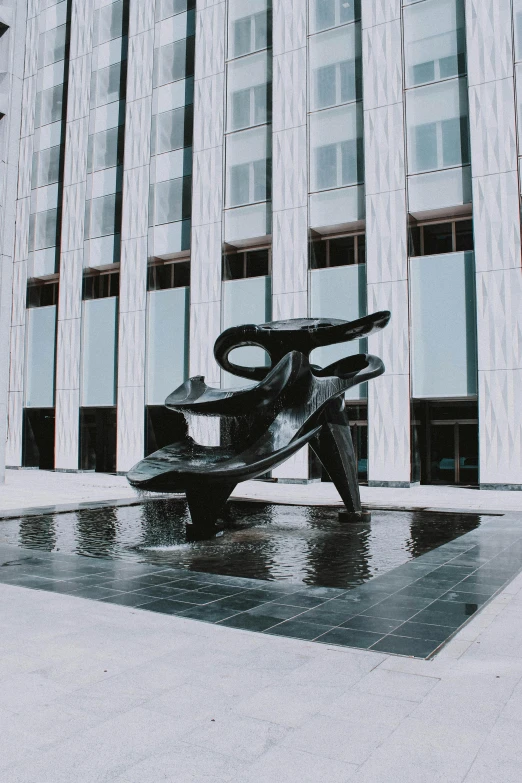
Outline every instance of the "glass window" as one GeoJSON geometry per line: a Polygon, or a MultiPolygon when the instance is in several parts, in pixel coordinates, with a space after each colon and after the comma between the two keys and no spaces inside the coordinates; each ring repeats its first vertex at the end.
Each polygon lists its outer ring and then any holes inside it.
{"type": "Polygon", "coordinates": [[[271,0],[230,0],[229,7],[229,58],[240,57],[267,48],[271,46],[271,0]]]}
{"type": "Polygon", "coordinates": [[[29,250],[34,250],[36,251],[56,246],[57,242],[58,214],[58,210],[55,208],[49,210],[34,214],[30,216],[29,246],[29,250]]]}
{"type": "Polygon", "coordinates": [[[148,278],[147,287],[148,291],[164,290],[172,288],[187,287],[190,285],[190,261],[178,261],[178,262],[148,266],[148,278]]]}
{"type": "Polygon", "coordinates": [[[83,280],[83,287],[82,298],[86,300],[117,296],[119,295],[119,271],[85,276],[83,280]]]}
{"type": "Polygon", "coordinates": [[[65,24],[41,34],[39,38],[39,52],[38,59],[39,67],[45,66],[59,61],[65,58],[66,39],[67,27],[65,24]]]}
{"type": "Polygon", "coordinates": [[[423,255],[432,255],[452,252],[453,248],[453,227],[451,223],[445,223],[441,224],[430,224],[423,226],[424,248],[423,255]]]}
{"type": "Polygon", "coordinates": [[[123,127],[118,127],[103,131],[89,137],[88,156],[88,171],[91,172],[113,167],[123,163],[123,156],[124,142],[123,127]]]}
{"type": "Polygon", "coordinates": [[[159,21],[194,8],[195,6],[195,0],[156,0],[156,21],[159,21]]]}
{"type": "Polygon", "coordinates": [[[121,193],[116,193],[91,200],[86,202],[85,237],[86,239],[112,235],[120,232],[121,218],[121,193]]]}
{"type": "Polygon", "coordinates": [[[270,275],[270,248],[255,250],[225,255],[223,258],[223,280],[226,281],[256,277],[266,276],[270,275]]]}
{"type": "Polygon", "coordinates": [[[310,243],[310,269],[322,269],[332,267],[346,266],[365,263],[365,236],[362,234],[328,239],[321,239],[315,240],[310,243]]]}
{"type": "Polygon", "coordinates": [[[408,139],[408,172],[413,173],[436,170],[468,164],[470,159],[468,120],[468,104],[466,79],[458,79],[406,92],[408,139]]]}
{"type": "Polygon", "coordinates": [[[125,62],[118,62],[108,67],[92,73],[91,94],[91,108],[98,106],[105,105],[117,101],[124,97],[125,81],[125,62]]]}
{"type": "Polygon", "coordinates": [[[180,221],[186,218],[190,217],[191,203],[191,177],[184,177],[158,183],[150,187],[150,198],[149,225],[161,225],[180,221]]]}
{"type": "Polygon", "coordinates": [[[310,38],[310,105],[312,111],[362,99],[361,45],[360,24],[348,26],[338,30],[330,31],[310,38]]]}
{"type": "Polygon", "coordinates": [[[455,249],[457,252],[474,250],[473,220],[464,220],[455,222],[455,249]]]}
{"type": "Polygon", "coordinates": [[[311,0],[310,5],[310,32],[317,32],[351,22],[360,17],[360,0],[311,0]]]}
{"type": "Polygon", "coordinates": [[[192,142],[193,116],[193,106],[187,106],[158,114],[152,117],[152,155],[158,154],[190,146],[192,142]]]}
{"type": "Polygon", "coordinates": [[[56,146],[33,153],[32,170],[32,189],[59,182],[60,166],[61,145],[56,146]]]}
{"type": "Polygon", "coordinates": [[[228,65],[228,82],[227,86],[228,102],[228,130],[236,130],[270,122],[271,118],[271,71],[270,62],[266,53],[260,53],[241,59],[228,65]]]}
{"type": "Polygon", "coordinates": [[[94,11],[93,36],[94,45],[103,43],[122,36],[124,32],[124,4],[122,0],[120,0],[109,5],[106,5],[94,11]]]}
{"type": "Polygon", "coordinates": [[[35,119],[35,127],[40,127],[62,120],[63,102],[63,83],[36,94],[35,119]]]}
{"type": "Polygon", "coordinates": [[[271,178],[271,169],[270,136],[267,126],[232,134],[226,139],[227,181],[227,206],[232,207],[265,201],[270,198],[271,178]]]}
{"type": "Polygon", "coordinates": [[[54,282],[50,283],[29,284],[27,290],[26,307],[28,308],[49,306],[58,304],[58,282],[54,282]]]}
{"type": "Polygon", "coordinates": [[[464,8],[463,0],[427,0],[404,9],[404,23],[406,82],[407,87],[419,85],[450,78],[466,72],[466,54],[464,8]]]}
{"type": "Polygon", "coordinates": [[[316,191],[353,185],[363,181],[363,137],[362,132],[363,116],[361,103],[317,113],[310,117],[311,174],[312,191],[316,191]]]}
{"type": "Polygon", "coordinates": [[[418,226],[411,226],[409,230],[409,253],[410,257],[469,251],[474,251],[473,223],[472,219],[466,219],[436,224],[426,224],[418,226]]]}
{"type": "Polygon", "coordinates": [[[154,86],[158,87],[187,77],[193,75],[194,71],[194,36],[177,41],[155,50],[154,81],[154,86]]]}

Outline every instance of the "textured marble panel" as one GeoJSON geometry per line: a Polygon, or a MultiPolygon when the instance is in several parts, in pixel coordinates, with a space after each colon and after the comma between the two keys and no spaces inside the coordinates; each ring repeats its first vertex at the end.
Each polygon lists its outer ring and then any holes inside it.
{"type": "Polygon", "coordinates": [[[72,0],[72,21],[70,33],[70,59],[72,60],[82,56],[90,52],[92,48],[92,34],[94,10],[94,4],[92,1],[78,0],[72,0]]]}
{"type": "Polygon", "coordinates": [[[511,269],[477,273],[477,280],[478,346],[481,370],[485,371],[518,369],[522,367],[522,271],[519,267],[511,269]]]}
{"type": "Polygon", "coordinates": [[[145,310],[146,304],[147,276],[147,237],[140,237],[135,239],[123,240],[121,248],[119,309],[120,313],[145,310]]]}
{"type": "MultiPolygon", "coordinates": [[[[221,71],[203,79],[196,81],[194,87],[194,117],[193,148],[195,153],[221,145],[224,131],[224,91],[225,87],[224,70],[224,59],[221,71]],[[211,116],[212,121],[208,121],[211,116]]],[[[200,46],[205,44],[201,42],[200,46]]]]}
{"type": "Polygon", "coordinates": [[[8,396],[8,435],[6,447],[6,464],[10,466],[21,466],[22,462],[22,436],[23,414],[23,394],[20,392],[10,392],[8,396]]]}
{"type": "Polygon", "coordinates": [[[20,139],[18,169],[18,191],[17,195],[18,199],[24,198],[31,195],[31,181],[32,167],[33,145],[33,136],[27,136],[20,139]]]}
{"type": "Polygon", "coordinates": [[[219,367],[215,361],[213,354],[213,349],[215,341],[221,332],[221,302],[212,302],[191,303],[190,334],[190,367],[189,372],[190,376],[203,375],[209,385],[219,387],[221,378],[219,367]]]}
{"type": "Polygon", "coordinates": [[[369,352],[377,355],[383,360],[388,376],[397,374],[409,376],[409,334],[408,311],[408,287],[406,280],[368,285],[368,313],[389,310],[392,314],[390,324],[383,330],[368,338],[369,352]]]}
{"type": "Polygon", "coordinates": [[[27,258],[28,254],[29,223],[30,205],[30,198],[25,198],[17,201],[16,206],[16,227],[14,257],[16,262],[27,258]]]}
{"type": "Polygon", "coordinates": [[[272,4],[273,12],[273,48],[274,56],[297,49],[301,48],[306,46],[307,24],[307,0],[273,0],[272,4]]]}
{"type": "Polygon", "coordinates": [[[409,483],[411,474],[410,445],[410,430],[409,375],[385,375],[373,380],[368,386],[369,404],[368,448],[369,452],[369,482],[388,482],[409,483]]]}
{"type": "Polygon", "coordinates": [[[274,213],[273,241],[273,256],[278,259],[278,264],[273,264],[272,277],[273,295],[295,292],[306,292],[308,277],[307,206],[295,209],[287,210],[274,213]]]}
{"type": "Polygon", "coordinates": [[[85,192],[86,186],[84,181],[77,184],[63,187],[63,211],[61,245],[61,252],[66,252],[78,249],[83,248],[84,238],[85,192]]]}
{"type": "Polygon", "coordinates": [[[477,272],[520,267],[521,259],[518,179],[516,171],[473,179],[473,199],[475,218],[474,222],[475,242],[475,255],[477,272]]]}
{"type": "Polygon", "coordinates": [[[513,52],[512,37],[511,0],[466,0],[468,80],[470,85],[476,85],[485,82],[504,78],[512,74],[513,52]]]}
{"type": "Polygon", "coordinates": [[[212,301],[217,302],[221,300],[221,266],[219,262],[221,251],[221,223],[214,223],[194,228],[192,233],[193,247],[193,256],[198,259],[198,263],[191,265],[191,300],[193,304],[212,301]]]}
{"type": "Polygon", "coordinates": [[[223,187],[222,183],[223,171],[223,147],[221,145],[195,153],[193,157],[193,186],[192,209],[192,228],[208,224],[221,222],[221,218],[223,206],[223,187]]]}
{"type": "Polygon", "coordinates": [[[89,115],[89,111],[91,72],[91,54],[87,54],[83,56],[75,59],[70,62],[69,73],[67,111],[67,120],[70,122],[89,115]]]}
{"type": "Polygon", "coordinates": [[[367,195],[399,190],[404,190],[405,176],[405,138],[404,115],[402,102],[364,112],[365,169],[365,186],[367,195]]]}
{"type": "Polygon", "coordinates": [[[273,178],[272,195],[274,212],[306,206],[308,185],[307,176],[307,141],[306,124],[273,134],[273,178]]]}
{"type": "Polygon", "coordinates": [[[220,446],[220,426],[219,419],[215,417],[191,416],[189,420],[189,433],[196,442],[204,445],[213,446],[220,446]]]}
{"type": "Polygon", "coordinates": [[[154,22],[155,0],[131,0],[129,11],[129,37],[136,36],[140,33],[154,28],[154,22]]]}
{"type": "Polygon", "coordinates": [[[121,472],[130,470],[144,455],[144,414],[145,400],[144,387],[118,387],[118,412],[117,435],[117,471],[121,472]]]}
{"type": "Polygon", "coordinates": [[[118,387],[144,386],[145,348],[145,310],[121,313],[119,314],[118,370],[118,387]]]}
{"type": "Polygon", "coordinates": [[[81,336],[81,319],[75,318],[58,322],[57,337],[57,356],[56,379],[56,389],[61,389],[70,390],[79,389],[80,381],[80,358],[81,336]]]}
{"type": "Polygon", "coordinates": [[[12,298],[11,325],[18,326],[25,324],[26,289],[27,287],[27,265],[24,261],[13,264],[12,289],[12,298]]]}
{"type": "Polygon", "coordinates": [[[308,299],[306,290],[297,292],[281,294],[274,294],[272,300],[273,320],[278,320],[290,318],[300,318],[307,317],[308,313],[308,299]]]}
{"type": "Polygon", "coordinates": [[[75,389],[56,389],[55,431],[55,468],[63,470],[77,470],[79,466],[79,388],[75,389]]]}
{"type": "Polygon", "coordinates": [[[309,457],[309,450],[307,445],[282,465],[272,471],[272,477],[281,480],[288,480],[307,481],[309,474],[309,467],[308,463],[309,457]]]}
{"type": "Polygon", "coordinates": [[[64,170],[64,185],[71,185],[85,181],[87,176],[87,151],[89,128],[89,118],[86,116],[82,118],[66,124],[66,150],[64,170]]]}
{"type": "Polygon", "coordinates": [[[27,20],[25,47],[24,78],[31,76],[36,75],[37,71],[39,27],[39,20],[35,16],[27,20]]]}
{"type": "Polygon", "coordinates": [[[198,8],[196,19],[196,45],[197,55],[195,65],[195,79],[200,80],[224,70],[225,45],[225,2],[219,2],[210,6],[198,8]]]}
{"type": "MultiPolygon", "coordinates": [[[[366,110],[402,102],[403,77],[400,53],[402,49],[400,20],[396,19],[385,24],[380,24],[363,30],[362,36],[363,42],[363,89],[364,105],[366,110]]],[[[362,5],[374,5],[374,0],[370,2],[362,5]]]]}
{"type": "Polygon", "coordinates": [[[400,19],[401,7],[401,0],[365,0],[361,4],[362,24],[365,28],[383,24],[390,21],[400,19]]]}
{"type": "Polygon", "coordinates": [[[407,224],[406,195],[404,189],[367,196],[366,204],[367,282],[371,284],[407,279],[407,224]]]}
{"type": "Polygon", "coordinates": [[[127,169],[148,165],[149,164],[151,148],[151,123],[152,97],[149,95],[127,105],[125,133],[126,138],[125,149],[125,165],[127,169]]]}
{"type": "Polygon", "coordinates": [[[154,30],[151,28],[147,30],[129,38],[128,65],[127,88],[127,102],[132,102],[139,99],[144,98],[152,94],[153,59],[154,43],[154,30]]]}
{"type": "Polygon", "coordinates": [[[520,484],[522,477],[522,417],[518,414],[522,409],[522,369],[510,370],[479,371],[479,398],[481,402],[480,417],[480,482],[490,484],[520,484]]]}
{"type": "Polygon", "coordinates": [[[24,79],[23,86],[22,105],[23,107],[21,121],[21,127],[20,136],[23,137],[34,133],[35,109],[36,90],[37,82],[36,76],[31,76],[31,77],[24,79]]]}
{"type": "Polygon", "coordinates": [[[307,77],[306,46],[302,48],[286,52],[273,58],[273,127],[274,131],[279,131],[300,126],[306,123],[306,91],[307,77]]]}
{"type": "Polygon", "coordinates": [[[58,313],[58,320],[78,319],[81,318],[82,287],[83,269],[83,247],[66,253],[62,253],[60,261],[60,279],[58,313]]]}
{"type": "Polygon", "coordinates": [[[27,11],[27,18],[31,18],[35,16],[39,13],[41,5],[43,8],[42,0],[28,0],[27,11]]]}
{"type": "Polygon", "coordinates": [[[25,324],[12,327],[10,331],[10,350],[9,387],[10,391],[23,391],[24,385],[24,361],[25,339],[25,324]]]}
{"type": "Polygon", "coordinates": [[[514,84],[512,75],[510,78],[486,83],[470,89],[470,118],[471,146],[474,177],[516,170],[517,163],[514,84]]]}
{"type": "Polygon", "coordinates": [[[122,238],[132,238],[146,236],[148,229],[148,207],[149,185],[149,166],[144,166],[124,171],[123,192],[122,229],[122,238]]]}

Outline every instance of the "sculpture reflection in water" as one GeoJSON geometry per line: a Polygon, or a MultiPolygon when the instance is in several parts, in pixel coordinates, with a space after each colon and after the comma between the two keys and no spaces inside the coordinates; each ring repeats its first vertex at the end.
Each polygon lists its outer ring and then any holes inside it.
{"type": "Polygon", "coordinates": [[[314,349],[364,338],[388,325],[390,314],[386,310],[352,322],[330,319],[297,319],[231,328],[222,333],[215,343],[214,354],[217,362],[226,372],[256,382],[249,388],[215,389],[207,386],[202,376],[192,377],[167,398],[165,407],[184,414],[214,416],[232,421],[238,431],[248,435],[234,439],[231,446],[211,447],[198,444],[189,436],[148,456],[129,471],[127,477],[132,486],[141,490],[164,492],[186,492],[192,523],[186,527],[190,538],[208,538],[216,532],[216,524],[232,491],[239,482],[256,478],[279,466],[308,443],[314,450],[336,487],[346,507],[346,519],[355,521],[363,518],[361,507],[354,451],[344,397],[346,391],[384,373],[384,365],[378,357],[364,354],[350,355],[323,368],[310,363],[310,354],[314,349]],[[231,351],[244,346],[262,347],[270,358],[269,366],[247,367],[232,363],[229,358],[231,351]]]}

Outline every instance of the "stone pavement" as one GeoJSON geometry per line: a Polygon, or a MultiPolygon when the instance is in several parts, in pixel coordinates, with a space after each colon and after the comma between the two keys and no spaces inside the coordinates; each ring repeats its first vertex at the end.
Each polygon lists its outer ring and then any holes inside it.
{"type": "Polygon", "coordinates": [[[138,610],[0,584],[0,778],[3,783],[262,783],[462,783],[520,783],[522,764],[522,579],[520,575],[430,662],[261,635],[138,610]]]}
{"type": "MultiPolygon", "coordinates": [[[[141,497],[128,483],[124,476],[98,473],[64,473],[48,471],[11,469],[6,471],[6,484],[0,486],[0,512],[13,510],[84,503],[113,500],[133,502],[141,497]]],[[[522,492],[510,491],[482,491],[457,487],[435,486],[420,486],[409,489],[371,488],[362,486],[361,491],[363,503],[372,507],[449,509],[495,511],[522,511],[522,492]]],[[[240,484],[233,493],[233,498],[297,505],[342,505],[339,496],[332,483],[317,483],[305,485],[251,481],[240,484]]]]}

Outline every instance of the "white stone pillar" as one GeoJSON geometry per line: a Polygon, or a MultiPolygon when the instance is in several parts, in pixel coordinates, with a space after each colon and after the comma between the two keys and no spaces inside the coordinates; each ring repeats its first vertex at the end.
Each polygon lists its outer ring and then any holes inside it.
{"type": "MultiPolygon", "coordinates": [[[[191,240],[191,281],[189,375],[204,375],[208,385],[220,387],[220,369],[213,356],[214,343],[221,331],[221,294],[222,224],[224,200],[223,167],[225,84],[226,4],[221,0],[205,0],[197,3],[196,20],[193,155],[192,225],[191,240]]],[[[219,422],[216,418],[192,417],[190,434],[203,445],[219,445],[219,422]]]]}
{"type": "Polygon", "coordinates": [[[386,367],[385,375],[368,383],[368,418],[369,486],[410,486],[411,476],[410,441],[410,370],[407,253],[407,226],[402,53],[400,0],[365,0],[362,4],[362,27],[366,210],[367,276],[368,313],[389,309],[392,314],[391,323],[385,330],[369,339],[369,351],[382,358],[386,367]]]}
{"type": "Polygon", "coordinates": [[[60,270],[56,360],[55,465],[58,470],[78,470],[79,464],[80,364],[85,203],[87,172],[87,154],[89,125],[93,17],[94,5],[93,0],[73,0],[71,13],[70,50],[63,189],[62,224],[60,255],[60,270]]]}
{"type": "Polygon", "coordinates": [[[480,453],[480,483],[483,488],[522,488],[522,292],[520,208],[514,92],[511,2],[507,0],[466,0],[466,14],[471,145],[477,295],[480,453]]]}
{"type": "MultiPolygon", "coordinates": [[[[307,1],[303,0],[273,0],[273,131],[272,204],[273,208],[272,257],[273,319],[302,318],[308,315],[308,205],[307,101],[307,1]]],[[[303,480],[308,479],[308,448],[305,448],[273,472],[273,476],[280,479],[303,480]]]]}
{"type": "Polygon", "coordinates": [[[127,471],[144,456],[145,366],[148,214],[154,44],[154,0],[130,0],[125,129],[119,308],[117,422],[117,471],[127,471]]]}

